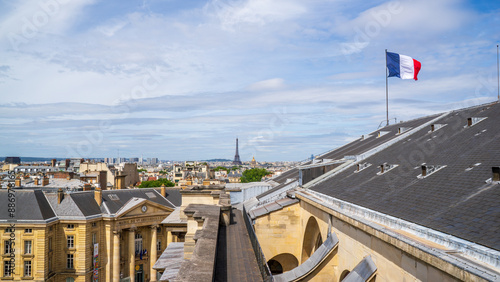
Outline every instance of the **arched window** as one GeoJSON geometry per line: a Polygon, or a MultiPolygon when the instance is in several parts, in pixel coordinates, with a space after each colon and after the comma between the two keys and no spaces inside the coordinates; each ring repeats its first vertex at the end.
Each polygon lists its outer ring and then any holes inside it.
{"type": "Polygon", "coordinates": [[[269,259],[268,265],[272,274],[275,275],[275,274],[279,274],[283,273],[283,268],[281,264],[277,261],[272,259],[270,261],[269,259]]]}
{"type": "Polygon", "coordinates": [[[66,278],[66,282],[74,282],[75,280],[75,279],[71,277],[67,277],[69,278],[66,278]]]}

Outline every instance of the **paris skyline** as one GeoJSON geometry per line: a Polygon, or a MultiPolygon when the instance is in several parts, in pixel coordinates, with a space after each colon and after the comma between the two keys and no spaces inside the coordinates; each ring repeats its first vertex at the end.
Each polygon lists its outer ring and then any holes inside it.
{"type": "Polygon", "coordinates": [[[1,155],[49,157],[112,157],[118,148],[123,156],[151,155],[164,159],[189,159],[234,158],[234,138],[239,137],[241,160],[249,160],[254,156],[259,161],[300,160],[336,147],[375,130],[385,118],[385,49],[413,57],[423,63],[418,82],[389,79],[389,116],[392,122],[479,104],[496,100],[496,46],[499,35],[500,4],[496,1],[337,1],[265,1],[261,0],[151,1],[43,0],[45,1],[0,2],[0,56],[0,129],[1,155]]]}

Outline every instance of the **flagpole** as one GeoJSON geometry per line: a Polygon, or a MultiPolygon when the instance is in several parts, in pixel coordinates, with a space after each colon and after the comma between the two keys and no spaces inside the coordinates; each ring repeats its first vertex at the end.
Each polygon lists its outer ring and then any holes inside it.
{"type": "Polygon", "coordinates": [[[388,81],[387,64],[387,49],[385,49],[386,68],[386,126],[390,125],[389,124],[388,109],[388,81]]]}
{"type": "Polygon", "coordinates": [[[499,46],[497,43],[497,82],[498,86],[497,84],[498,90],[498,101],[500,101],[500,76],[499,59],[499,46]]]}

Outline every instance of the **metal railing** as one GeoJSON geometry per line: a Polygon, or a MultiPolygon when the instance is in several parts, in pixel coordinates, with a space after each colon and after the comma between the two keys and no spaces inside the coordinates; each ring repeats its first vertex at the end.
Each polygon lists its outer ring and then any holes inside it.
{"type": "Polygon", "coordinates": [[[256,258],[263,281],[268,282],[272,282],[273,278],[270,270],[267,264],[267,261],[263,253],[251,223],[245,207],[243,205],[243,215],[245,223],[250,239],[256,258]]]}

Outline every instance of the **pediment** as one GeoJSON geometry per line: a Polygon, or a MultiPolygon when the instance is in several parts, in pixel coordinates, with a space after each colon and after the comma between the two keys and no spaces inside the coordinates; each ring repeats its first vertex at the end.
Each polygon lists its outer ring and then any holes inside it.
{"type": "Polygon", "coordinates": [[[134,216],[151,215],[161,213],[172,213],[173,209],[145,199],[141,198],[136,198],[134,197],[127,202],[121,209],[116,212],[116,218],[130,217],[134,216]]]}

